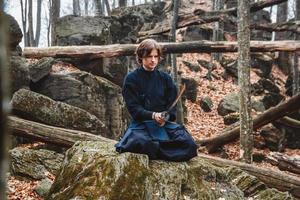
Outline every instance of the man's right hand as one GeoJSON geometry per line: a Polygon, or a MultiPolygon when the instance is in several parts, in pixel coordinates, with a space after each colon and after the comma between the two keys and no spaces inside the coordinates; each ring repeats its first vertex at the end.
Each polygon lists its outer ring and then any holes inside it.
{"type": "Polygon", "coordinates": [[[165,122],[166,122],[164,116],[161,112],[154,112],[153,114],[153,118],[159,125],[160,126],[164,126],[165,122]]]}

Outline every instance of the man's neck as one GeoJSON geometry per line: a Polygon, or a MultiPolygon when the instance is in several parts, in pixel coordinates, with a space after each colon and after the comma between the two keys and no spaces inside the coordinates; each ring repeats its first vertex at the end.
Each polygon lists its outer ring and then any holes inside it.
{"type": "Polygon", "coordinates": [[[155,68],[151,69],[146,68],[143,64],[142,67],[145,69],[143,70],[150,71],[154,71],[155,68]]]}

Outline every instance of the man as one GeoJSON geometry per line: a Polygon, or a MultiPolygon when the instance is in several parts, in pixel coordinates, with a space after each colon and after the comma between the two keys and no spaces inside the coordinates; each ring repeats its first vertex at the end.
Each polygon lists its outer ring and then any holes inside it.
{"type": "Polygon", "coordinates": [[[176,119],[176,106],[168,111],[168,118],[165,114],[175,100],[177,93],[176,87],[171,77],[167,73],[157,70],[157,66],[160,60],[162,52],[161,48],[155,40],[151,39],[146,39],[140,43],[136,50],[136,55],[137,61],[141,66],[137,69],[127,75],[124,82],[122,92],[127,108],[133,119],[120,142],[115,145],[118,152],[128,152],[139,153],[148,155],[150,159],[158,159],[174,161],[186,161],[197,155],[197,146],[193,139],[184,127],[174,122],[176,119]]]}

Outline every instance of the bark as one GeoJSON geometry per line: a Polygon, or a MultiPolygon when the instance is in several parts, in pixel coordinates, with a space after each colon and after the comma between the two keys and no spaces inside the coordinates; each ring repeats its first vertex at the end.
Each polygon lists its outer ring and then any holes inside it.
{"type": "Polygon", "coordinates": [[[41,27],[41,14],[42,0],[38,0],[37,3],[37,13],[36,24],[35,35],[34,42],[34,46],[38,46],[39,44],[40,37],[41,27]]]}
{"type": "Polygon", "coordinates": [[[252,129],[251,105],[250,92],[250,31],[249,27],[250,21],[250,9],[248,0],[238,0],[238,19],[240,19],[238,25],[238,73],[239,95],[239,107],[240,129],[240,159],[244,162],[248,163],[252,163],[253,138],[252,129]]]}
{"type": "Polygon", "coordinates": [[[256,177],[270,188],[275,188],[281,191],[288,191],[295,196],[299,198],[300,196],[300,178],[295,176],[292,176],[288,174],[269,169],[260,168],[255,166],[251,164],[241,163],[242,162],[232,161],[228,160],[214,157],[208,155],[200,154],[199,157],[203,158],[208,160],[208,161],[220,166],[234,166],[238,167],[256,177]]]}
{"type": "Polygon", "coordinates": [[[33,27],[33,20],[32,11],[33,7],[32,0],[28,0],[28,7],[29,5],[28,10],[28,34],[27,32],[28,36],[28,46],[34,46],[34,42],[33,27]]]}
{"type": "Polygon", "coordinates": [[[95,10],[95,15],[97,16],[99,16],[103,15],[102,5],[101,4],[101,0],[94,0],[95,10]]]}
{"type": "Polygon", "coordinates": [[[24,46],[28,46],[28,38],[26,32],[27,32],[26,27],[27,29],[27,0],[25,0],[25,4],[24,6],[23,0],[20,0],[21,8],[22,25],[23,34],[24,38],[24,46]]]}
{"type": "MultiPolygon", "coordinates": [[[[171,36],[171,40],[172,42],[176,42],[176,29],[178,18],[178,14],[180,3],[181,3],[180,0],[174,0],[172,1],[173,7],[173,16],[172,23],[171,36]]],[[[173,72],[174,80],[178,88],[180,85],[181,81],[179,75],[178,77],[177,63],[176,58],[176,54],[171,54],[171,59],[173,72]]],[[[176,119],[179,124],[183,124],[184,122],[184,120],[183,111],[181,98],[178,102],[177,107],[177,119],[176,119]]]]}
{"type": "MultiPolygon", "coordinates": [[[[299,105],[300,98],[300,94],[297,95],[280,104],[275,107],[269,109],[260,115],[257,116],[253,121],[253,129],[255,130],[271,122],[281,118],[295,111],[300,109],[300,103],[299,105]]],[[[239,124],[238,122],[237,124],[233,125],[231,129],[219,134],[217,136],[199,141],[197,141],[198,145],[205,145],[209,153],[213,153],[214,152],[221,146],[235,140],[236,139],[238,139],[240,133],[239,124]]]]}
{"type": "Polygon", "coordinates": [[[281,170],[288,171],[293,173],[300,174],[300,157],[293,157],[277,152],[271,152],[267,157],[267,161],[273,165],[278,167],[281,170]]]}
{"type": "MultiPolygon", "coordinates": [[[[115,45],[91,46],[59,46],[53,47],[39,48],[29,47],[25,48],[23,53],[25,57],[30,58],[53,57],[60,58],[64,57],[65,58],[83,58],[92,59],[104,57],[110,57],[125,56],[134,55],[135,48],[137,47],[137,44],[113,44],[115,45]]],[[[237,52],[237,42],[221,42],[199,41],[193,41],[191,42],[186,42],[160,43],[163,49],[163,53],[200,53],[207,52],[205,53],[214,52],[237,52]]],[[[278,41],[274,42],[270,41],[250,41],[250,52],[268,52],[283,51],[287,51],[291,52],[300,50],[300,41],[278,41]]]]}
{"type": "Polygon", "coordinates": [[[108,0],[104,0],[105,5],[108,17],[109,16],[111,16],[111,11],[110,7],[109,2],[108,0]]]}
{"type": "Polygon", "coordinates": [[[79,0],[73,0],[73,14],[77,16],[81,16],[81,12],[79,0]]]}
{"type": "MultiPolygon", "coordinates": [[[[277,15],[276,22],[279,23],[283,23],[287,21],[287,8],[288,10],[287,6],[288,8],[287,2],[285,2],[283,3],[279,5],[278,4],[277,11],[277,15]]],[[[275,40],[283,40],[285,36],[285,33],[276,33],[275,38],[275,40]]]]}
{"type": "Polygon", "coordinates": [[[85,16],[88,16],[89,0],[84,0],[84,10],[85,16]]]}
{"type": "Polygon", "coordinates": [[[127,1],[128,0],[121,0],[117,1],[119,2],[119,7],[126,7],[127,1]]]}
{"type": "MultiPolygon", "coordinates": [[[[179,15],[179,19],[178,21],[177,28],[181,28],[192,25],[196,25],[209,23],[217,21],[221,21],[226,18],[230,17],[227,15],[236,14],[237,8],[238,7],[236,7],[228,9],[219,11],[208,11],[208,12],[201,10],[196,10],[195,9],[194,14],[185,14],[179,15]]],[[[286,0],[264,0],[266,1],[261,1],[253,3],[250,4],[250,12],[255,12],[267,7],[278,4],[284,2],[288,1],[286,0]]],[[[160,34],[168,32],[171,30],[171,26],[168,24],[163,24],[165,25],[158,24],[157,26],[152,29],[148,31],[142,31],[138,33],[139,37],[150,35],[160,34]]]]}
{"type": "Polygon", "coordinates": [[[8,163],[7,155],[8,143],[7,119],[7,115],[9,111],[9,98],[8,93],[9,85],[9,81],[8,77],[9,73],[8,63],[7,46],[7,34],[8,30],[7,25],[4,19],[3,5],[3,1],[0,1],[0,64],[1,68],[0,81],[0,106],[1,104],[0,111],[0,152],[0,199],[6,199],[6,183],[8,163]]]}
{"type": "Polygon", "coordinates": [[[60,0],[51,0],[52,3],[51,4],[50,20],[51,28],[51,44],[52,46],[56,45],[57,41],[56,40],[55,30],[56,24],[58,20],[58,19],[60,16],[60,0]]]}
{"type": "Polygon", "coordinates": [[[36,140],[45,142],[65,147],[71,147],[76,141],[93,140],[98,140],[106,142],[112,142],[113,140],[85,132],[80,131],[61,128],[47,125],[27,120],[23,119],[13,116],[8,116],[8,126],[11,131],[13,135],[18,136],[35,139],[36,140]]]}

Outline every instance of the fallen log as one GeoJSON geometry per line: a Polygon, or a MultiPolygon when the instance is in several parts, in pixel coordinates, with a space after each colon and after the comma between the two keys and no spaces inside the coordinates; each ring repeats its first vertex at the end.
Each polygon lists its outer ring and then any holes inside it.
{"type": "Polygon", "coordinates": [[[300,157],[298,156],[293,157],[285,155],[281,153],[277,152],[271,152],[266,158],[267,161],[273,165],[278,167],[281,170],[289,171],[293,173],[300,174],[300,157]]]}
{"type": "Polygon", "coordinates": [[[261,180],[264,183],[269,187],[273,187],[281,191],[288,191],[295,196],[299,198],[300,196],[300,178],[295,176],[292,176],[288,174],[270,169],[266,169],[254,166],[255,165],[240,162],[223,159],[203,154],[199,154],[198,156],[204,159],[207,159],[208,161],[220,166],[234,166],[238,167],[261,180]]]}
{"type": "Polygon", "coordinates": [[[254,23],[250,25],[250,29],[262,30],[270,32],[274,32],[289,31],[295,33],[300,33],[300,21],[288,21],[290,22],[276,23],[266,24],[262,24],[254,23]]]}
{"type": "MultiPolygon", "coordinates": [[[[275,107],[273,107],[269,109],[263,113],[259,115],[254,119],[253,120],[253,130],[255,130],[271,122],[281,118],[295,111],[300,109],[300,94],[299,94],[292,97],[286,101],[281,103],[275,107]]],[[[240,127],[237,123],[233,128],[234,129],[229,130],[214,137],[205,139],[198,141],[197,140],[197,144],[201,146],[205,146],[209,153],[213,153],[214,152],[221,146],[235,140],[239,138],[240,131],[240,127]]]]}
{"type": "MultiPolygon", "coordinates": [[[[40,48],[36,47],[24,47],[23,55],[28,58],[37,58],[48,57],[63,58],[61,57],[70,58],[82,58],[91,59],[105,57],[125,56],[134,55],[135,48],[137,47],[137,44],[112,44],[114,45],[92,46],[57,46],[40,48]]],[[[174,42],[166,43],[160,43],[163,49],[163,53],[192,53],[225,52],[237,52],[238,50],[237,42],[231,42],[221,41],[217,42],[205,41],[190,41],[188,42],[182,42],[178,43],[174,42]]],[[[286,40],[281,41],[250,41],[250,52],[266,52],[285,51],[292,52],[296,51],[300,51],[300,41],[286,40]]]]}
{"type": "MultiPolygon", "coordinates": [[[[209,23],[219,21],[225,21],[223,20],[229,17],[228,15],[236,15],[237,10],[237,6],[229,9],[217,11],[205,11],[201,9],[196,9],[193,14],[180,14],[178,17],[177,29],[193,25],[197,25],[209,23]]],[[[170,23],[166,23],[162,24],[158,24],[152,29],[148,31],[140,31],[138,34],[139,37],[144,37],[150,35],[155,35],[169,32],[171,29],[170,23]]],[[[284,2],[288,1],[286,0],[265,0],[267,1],[263,1],[255,2],[250,4],[250,12],[255,12],[267,7],[278,4],[284,2]]]]}
{"type": "Polygon", "coordinates": [[[73,130],[62,128],[46,125],[39,123],[23,119],[13,116],[8,116],[8,127],[13,135],[18,136],[35,139],[37,140],[65,147],[71,147],[76,141],[83,140],[94,140],[92,141],[98,140],[106,142],[115,142],[113,140],[96,135],[81,131],[73,130]]]}

